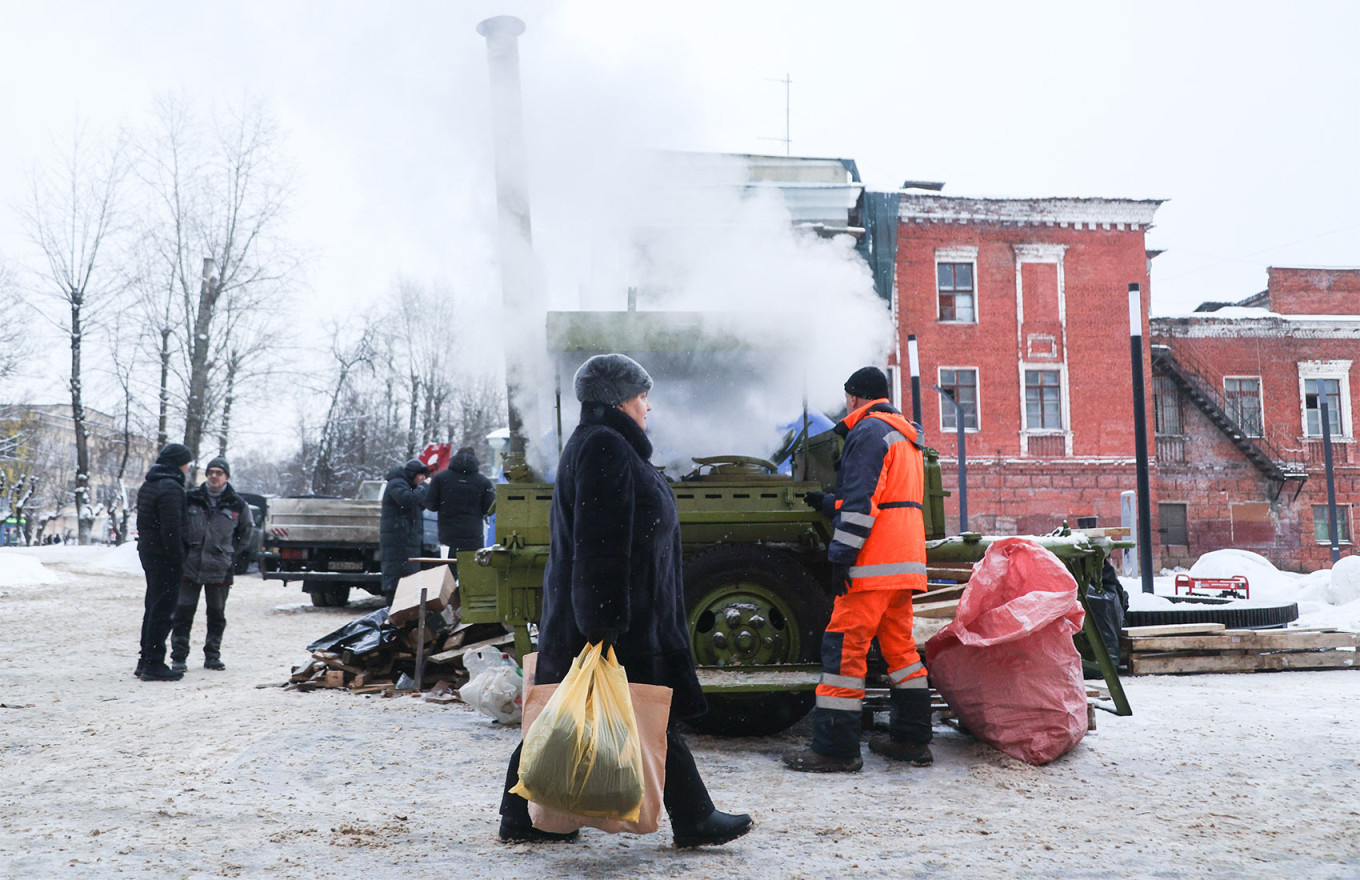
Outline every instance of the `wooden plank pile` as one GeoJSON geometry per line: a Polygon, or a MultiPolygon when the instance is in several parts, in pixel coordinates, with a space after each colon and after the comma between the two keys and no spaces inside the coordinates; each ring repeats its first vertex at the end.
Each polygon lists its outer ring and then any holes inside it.
{"type": "Polygon", "coordinates": [[[1130,674],[1174,674],[1305,669],[1360,668],[1360,633],[1321,629],[1234,630],[1212,623],[1127,628],[1122,631],[1121,646],[1130,674]]]}
{"type": "MultiPolygon", "coordinates": [[[[376,694],[385,696],[414,691],[419,628],[413,623],[398,630],[394,639],[362,654],[347,650],[313,650],[309,661],[293,669],[285,688],[304,692],[319,689],[346,689],[355,694],[376,694]]],[[[469,679],[462,663],[467,652],[486,645],[510,650],[515,637],[497,624],[461,624],[440,632],[434,627],[427,628],[421,680],[423,688],[429,688],[426,698],[434,702],[449,702],[458,700],[457,689],[469,679]]]]}

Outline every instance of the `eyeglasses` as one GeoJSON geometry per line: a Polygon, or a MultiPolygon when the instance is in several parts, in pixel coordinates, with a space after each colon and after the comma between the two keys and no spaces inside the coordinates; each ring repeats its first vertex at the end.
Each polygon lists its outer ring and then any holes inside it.
{"type": "Polygon", "coordinates": [[[217,468],[205,470],[205,474],[208,476],[226,476],[226,472],[222,470],[217,468]]]}

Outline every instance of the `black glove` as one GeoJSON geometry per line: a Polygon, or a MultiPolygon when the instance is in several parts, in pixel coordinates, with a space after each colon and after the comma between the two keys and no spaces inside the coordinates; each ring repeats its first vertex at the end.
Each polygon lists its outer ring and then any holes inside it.
{"type": "Polygon", "coordinates": [[[606,629],[591,634],[587,636],[587,641],[591,644],[601,644],[601,654],[607,656],[609,651],[614,645],[618,637],[618,630],[606,629]]]}
{"type": "Polygon", "coordinates": [[[837,563],[833,563],[832,568],[832,576],[830,590],[831,594],[836,597],[846,595],[851,586],[850,565],[837,563]]]}
{"type": "Polygon", "coordinates": [[[803,498],[804,503],[811,508],[820,512],[827,493],[814,491],[806,494],[803,498]]]}

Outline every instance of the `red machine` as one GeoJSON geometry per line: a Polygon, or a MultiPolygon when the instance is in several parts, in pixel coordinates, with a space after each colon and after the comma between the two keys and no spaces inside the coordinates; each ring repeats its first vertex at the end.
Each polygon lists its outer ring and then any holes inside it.
{"type": "Polygon", "coordinates": [[[1184,587],[1186,595],[1216,596],[1224,598],[1249,598],[1249,585],[1246,576],[1234,576],[1226,578],[1192,577],[1186,574],[1178,574],[1175,578],[1174,586],[1175,594],[1179,595],[1184,587]]]}

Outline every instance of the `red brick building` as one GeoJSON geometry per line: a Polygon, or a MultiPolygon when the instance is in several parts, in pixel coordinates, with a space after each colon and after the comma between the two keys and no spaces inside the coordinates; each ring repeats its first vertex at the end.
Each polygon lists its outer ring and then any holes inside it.
{"type": "MultiPolygon", "coordinates": [[[[967,446],[969,529],[979,532],[1039,533],[1092,516],[1102,525],[1120,525],[1120,492],[1135,488],[1132,381],[1130,376],[1128,284],[1142,285],[1144,337],[1148,336],[1149,258],[1144,236],[1161,201],[1113,199],[975,199],[903,192],[899,198],[894,303],[900,340],[899,363],[906,363],[908,333],[917,335],[923,388],[922,415],[928,442],[940,451],[947,488],[956,493],[947,503],[952,528],[958,524],[956,425],[954,411],[931,386],[952,390],[964,407],[967,446]]],[[[910,407],[910,381],[901,375],[903,408],[910,407]]]]}
{"type": "Polygon", "coordinates": [[[1267,290],[1234,304],[1205,303],[1190,317],[1152,319],[1155,430],[1158,467],[1154,492],[1160,531],[1160,560],[1163,565],[1184,564],[1215,548],[1236,547],[1261,553],[1281,568],[1304,570],[1328,567],[1330,559],[1321,411],[1326,401],[1332,437],[1339,535],[1343,554],[1349,554],[1353,532],[1352,505],[1360,499],[1360,455],[1356,451],[1354,421],[1359,381],[1355,364],[1360,351],[1360,269],[1270,268],[1267,290]]]}

